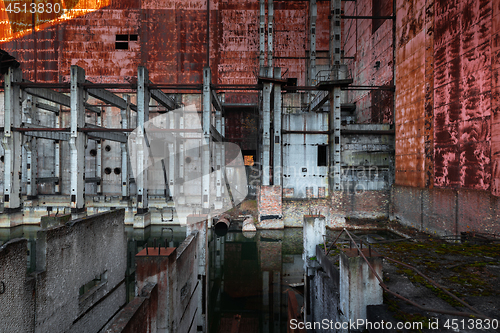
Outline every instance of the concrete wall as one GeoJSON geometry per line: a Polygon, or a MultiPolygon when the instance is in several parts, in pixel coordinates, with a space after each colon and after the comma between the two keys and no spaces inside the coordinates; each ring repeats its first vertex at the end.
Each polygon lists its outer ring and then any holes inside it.
{"type": "Polygon", "coordinates": [[[157,284],[158,296],[156,307],[158,312],[143,315],[135,313],[142,311],[139,306],[127,306],[120,314],[125,320],[131,322],[127,325],[139,325],[141,320],[145,320],[145,316],[151,323],[152,331],[187,332],[193,332],[197,330],[198,321],[204,311],[199,304],[200,296],[203,289],[202,283],[198,279],[198,262],[199,258],[198,245],[198,233],[194,232],[186,238],[178,248],[148,248],[148,253],[145,249],[136,255],[136,295],[140,296],[141,291],[149,284],[157,284]]]}
{"type": "Polygon", "coordinates": [[[27,276],[26,272],[27,266],[27,239],[13,239],[0,247],[0,292],[1,290],[0,299],[4,311],[0,311],[0,332],[13,332],[17,331],[24,332],[34,332],[35,312],[35,296],[33,292],[35,289],[35,278],[27,276]]]}
{"type": "MultiPolygon", "coordinates": [[[[283,118],[283,182],[284,196],[288,198],[317,198],[325,197],[328,193],[328,165],[318,166],[318,145],[328,145],[328,112],[295,112],[293,113],[284,113],[283,118]],[[317,132],[324,132],[323,134],[317,132]]],[[[329,160],[325,155],[325,163],[329,160]]]]}
{"type": "Polygon", "coordinates": [[[443,235],[454,235],[466,232],[500,233],[500,203],[498,197],[492,195],[487,192],[479,190],[429,189],[425,189],[400,186],[394,186],[392,193],[394,209],[393,216],[405,225],[411,226],[423,231],[443,235]]]}
{"type": "Polygon", "coordinates": [[[8,243],[2,250],[2,280],[15,294],[2,294],[9,297],[5,301],[13,311],[18,307],[20,312],[8,312],[16,320],[0,320],[0,331],[11,332],[12,322],[26,328],[25,332],[98,332],[125,302],[125,280],[127,244],[124,229],[124,209],[111,212],[100,214],[68,222],[67,224],[39,231],[36,246],[36,254],[37,270],[29,279],[26,275],[26,242],[18,240],[8,243]],[[101,275],[107,277],[80,296],[79,288],[101,275]],[[16,318],[17,314],[23,318],[16,318]]]}

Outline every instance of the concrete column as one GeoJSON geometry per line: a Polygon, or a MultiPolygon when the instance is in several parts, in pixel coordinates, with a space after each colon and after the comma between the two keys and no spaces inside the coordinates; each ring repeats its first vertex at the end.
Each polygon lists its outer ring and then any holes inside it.
{"type": "Polygon", "coordinates": [[[210,67],[204,67],[203,94],[203,105],[202,128],[203,130],[202,149],[202,210],[204,214],[208,214],[210,207],[210,191],[211,153],[210,149],[211,143],[210,125],[211,117],[211,93],[210,89],[211,77],[210,67]]]}
{"type": "Polygon", "coordinates": [[[315,216],[309,215],[304,216],[303,240],[303,244],[304,248],[303,253],[303,259],[306,268],[309,258],[316,256],[316,245],[324,243],[323,235],[326,235],[326,221],[325,217],[320,215],[315,216]]]}
{"type": "Polygon", "coordinates": [[[4,135],[2,143],[4,150],[4,206],[5,212],[14,211],[20,209],[21,205],[20,181],[21,173],[22,139],[21,133],[12,131],[12,127],[20,127],[21,123],[21,94],[20,87],[14,84],[22,81],[22,71],[18,69],[9,68],[4,77],[5,94],[4,101],[5,110],[4,121],[4,135]]]}
{"type": "Polygon", "coordinates": [[[270,108],[271,86],[271,82],[264,82],[263,87],[263,108],[262,106],[263,114],[263,138],[262,143],[263,149],[262,172],[262,185],[265,186],[270,185],[270,135],[271,137],[270,128],[270,108]]]}
{"type": "MultiPolygon", "coordinates": [[[[127,143],[121,143],[121,171],[122,169],[121,177],[121,181],[122,185],[121,187],[122,199],[129,199],[129,188],[128,165],[128,147],[127,143]]],[[[127,103],[127,108],[121,110],[121,124],[123,129],[128,129],[128,121],[130,113],[130,95],[123,95],[127,103]]]]}
{"type": "Polygon", "coordinates": [[[148,70],[144,67],[138,67],[138,76],[137,105],[138,109],[137,116],[137,126],[139,130],[137,134],[137,161],[132,161],[137,164],[137,176],[136,180],[137,190],[137,213],[142,214],[148,212],[148,182],[145,157],[144,144],[145,137],[144,128],[145,124],[149,119],[149,108],[150,94],[147,85],[149,81],[149,77],[148,70]]]}
{"type": "Polygon", "coordinates": [[[77,128],[85,126],[85,109],[84,105],[85,99],[85,94],[84,89],[80,85],[85,82],[85,72],[83,68],[73,65],[70,70],[71,72],[71,91],[70,96],[71,100],[70,137],[69,143],[70,149],[70,167],[71,173],[70,177],[71,189],[71,209],[73,213],[77,213],[84,209],[85,203],[85,182],[84,178],[85,170],[85,155],[86,137],[85,133],[79,132],[77,128]]]}
{"type": "Polygon", "coordinates": [[[264,67],[265,65],[265,0],[260,0],[260,15],[259,34],[260,38],[259,49],[259,60],[260,68],[264,67]]]}
{"type": "MultiPolygon", "coordinates": [[[[359,319],[367,320],[366,309],[367,305],[377,305],[383,303],[383,290],[375,276],[364,259],[359,254],[355,248],[341,251],[340,258],[340,284],[339,289],[340,295],[340,308],[348,320],[355,321],[359,319]]],[[[363,249],[363,253],[379,277],[382,277],[382,258],[379,256],[370,257],[368,249],[363,249]]]]}
{"type": "MultiPolygon", "coordinates": [[[[282,186],[282,137],[281,133],[282,121],[282,114],[281,91],[281,84],[275,82],[274,89],[274,112],[273,116],[274,122],[274,134],[273,165],[273,185],[278,186],[282,186]]],[[[274,78],[281,79],[281,68],[274,68],[274,78]]]]}
{"type": "Polygon", "coordinates": [[[273,0],[268,0],[268,67],[271,68],[273,67],[273,25],[274,11],[274,7],[273,0]]]}

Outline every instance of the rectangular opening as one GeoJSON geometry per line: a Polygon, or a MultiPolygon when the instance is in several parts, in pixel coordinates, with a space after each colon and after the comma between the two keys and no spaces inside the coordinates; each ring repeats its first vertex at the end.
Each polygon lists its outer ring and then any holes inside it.
{"type": "Polygon", "coordinates": [[[130,40],[128,38],[129,35],[126,35],[118,34],[116,36],[116,41],[126,41],[130,40]]]}
{"type": "Polygon", "coordinates": [[[83,296],[86,294],[90,293],[94,287],[104,284],[107,280],[107,273],[105,270],[105,272],[96,277],[79,288],[79,296],[83,296]]]}
{"type": "Polygon", "coordinates": [[[318,145],[317,164],[319,166],[327,166],[327,145],[318,145]]]}
{"type": "Polygon", "coordinates": [[[115,42],[115,49],[120,50],[128,50],[128,42],[115,42]]]}
{"type": "Polygon", "coordinates": [[[138,41],[138,35],[136,34],[132,34],[130,35],[129,36],[129,40],[132,41],[138,41]]]}

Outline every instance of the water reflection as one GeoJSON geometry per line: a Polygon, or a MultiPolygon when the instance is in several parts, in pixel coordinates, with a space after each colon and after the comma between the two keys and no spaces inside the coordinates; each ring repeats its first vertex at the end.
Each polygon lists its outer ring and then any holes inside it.
{"type": "Polygon", "coordinates": [[[303,283],[302,236],[302,229],[295,228],[276,231],[262,230],[252,233],[230,232],[221,237],[212,234],[209,243],[209,263],[210,267],[209,294],[209,332],[217,333],[232,332],[287,332],[287,317],[288,291],[295,293],[299,302],[299,308],[302,303],[301,290],[294,289],[290,285],[296,286],[303,283]]]}

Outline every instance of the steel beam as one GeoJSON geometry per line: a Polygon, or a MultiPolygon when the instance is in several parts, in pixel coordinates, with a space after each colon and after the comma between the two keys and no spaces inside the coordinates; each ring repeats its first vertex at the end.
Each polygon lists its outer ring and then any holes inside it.
{"type": "Polygon", "coordinates": [[[12,130],[16,131],[23,132],[24,135],[36,138],[41,138],[46,139],[53,140],[70,141],[70,134],[67,129],[63,128],[46,128],[42,126],[38,125],[37,126],[30,124],[24,123],[22,128],[15,128],[12,130]]]}
{"type": "Polygon", "coordinates": [[[169,110],[173,110],[177,108],[177,106],[175,102],[172,98],[168,96],[160,90],[156,89],[152,89],[150,90],[151,98],[153,99],[169,110]]]}
{"type": "MultiPolygon", "coordinates": [[[[96,150],[96,171],[95,173],[97,178],[101,178],[102,180],[102,153],[103,155],[102,148],[103,140],[99,140],[97,141],[96,150]]],[[[101,182],[97,182],[96,191],[97,194],[102,194],[103,192],[103,183],[101,182]]],[[[97,126],[102,126],[102,115],[98,113],[97,118],[97,126]]]]}
{"type": "MultiPolygon", "coordinates": [[[[215,209],[222,209],[223,205],[222,187],[223,187],[222,161],[223,156],[222,153],[223,139],[221,134],[222,130],[222,108],[216,108],[215,117],[215,127],[211,125],[212,137],[218,142],[215,146],[215,165],[216,165],[215,169],[216,175],[215,183],[216,194],[215,205],[215,209]]],[[[215,94],[214,99],[216,99],[218,104],[220,105],[219,100],[215,94]]]]}
{"type": "Polygon", "coordinates": [[[216,111],[222,112],[223,108],[215,91],[211,89],[212,99],[212,104],[214,107],[216,111]]]}
{"type": "MultiPolygon", "coordinates": [[[[71,107],[71,100],[70,96],[48,89],[42,88],[25,88],[25,92],[33,96],[59,104],[67,107],[71,107]]],[[[100,113],[100,109],[95,106],[88,104],[84,102],[84,108],[92,112],[96,113],[100,113]]]]}
{"type": "MultiPolygon", "coordinates": [[[[274,112],[273,116],[274,126],[273,166],[273,185],[282,185],[282,118],[282,113],[281,90],[281,86],[279,83],[275,83],[274,88],[274,112]]],[[[281,78],[281,68],[278,67],[274,69],[274,78],[281,78]]]]}
{"type": "MultiPolygon", "coordinates": [[[[61,193],[60,184],[60,151],[61,153],[60,146],[60,142],[61,141],[57,140],[54,143],[54,150],[55,162],[54,160],[55,167],[54,172],[54,176],[57,177],[57,181],[55,183],[54,190],[55,194],[59,194],[61,193]]],[[[61,115],[59,112],[55,117],[55,127],[59,127],[60,125],[60,119],[61,115]]]]}
{"type": "Polygon", "coordinates": [[[18,127],[21,123],[21,95],[20,86],[14,84],[22,81],[22,73],[21,69],[9,68],[4,77],[5,82],[4,85],[5,89],[4,96],[4,136],[2,140],[4,151],[4,207],[6,211],[19,209],[21,206],[21,194],[20,189],[22,146],[22,133],[12,131],[12,127],[18,127]]]}
{"type": "Polygon", "coordinates": [[[211,79],[211,72],[209,67],[205,67],[203,71],[203,103],[202,126],[203,135],[202,146],[202,209],[204,214],[208,214],[210,207],[210,185],[211,149],[211,136],[210,132],[211,124],[211,105],[212,107],[211,96],[212,96],[210,87],[211,79]]]}
{"type": "Polygon", "coordinates": [[[148,182],[146,165],[146,153],[144,150],[145,134],[144,132],[145,124],[149,119],[149,102],[151,96],[147,84],[149,81],[149,74],[147,69],[142,66],[138,68],[138,80],[137,101],[138,105],[137,124],[138,129],[136,141],[137,145],[137,160],[132,162],[137,164],[137,173],[136,177],[137,193],[137,210],[138,214],[144,213],[148,211],[148,182]]]}
{"type": "MultiPolygon", "coordinates": [[[[123,110],[128,107],[127,101],[111,92],[104,89],[100,89],[92,88],[87,87],[87,91],[89,95],[123,110]]],[[[137,106],[133,104],[128,104],[131,110],[137,111],[137,106]]],[[[86,81],[87,84],[92,82],[86,81]]]]}
{"type": "Polygon", "coordinates": [[[70,69],[71,77],[71,87],[70,99],[71,103],[70,128],[70,138],[69,142],[70,150],[70,171],[71,195],[70,206],[73,212],[77,212],[83,209],[85,205],[85,194],[84,196],[85,186],[84,178],[85,170],[85,149],[86,137],[85,133],[79,132],[77,128],[85,126],[85,107],[84,103],[85,97],[84,89],[79,85],[85,81],[85,73],[84,69],[73,64],[70,69]]]}
{"type": "Polygon", "coordinates": [[[57,107],[46,104],[45,103],[37,102],[36,105],[37,108],[52,112],[56,113],[57,115],[60,111],[58,107],[57,107]]]}
{"type": "Polygon", "coordinates": [[[127,134],[111,131],[106,131],[109,130],[103,127],[87,123],[85,125],[85,129],[80,129],[80,131],[88,133],[88,135],[94,138],[105,140],[115,141],[116,142],[127,143],[127,134]],[[96,129],[96,131],[92,131],[92,129],[96,129]]]}

